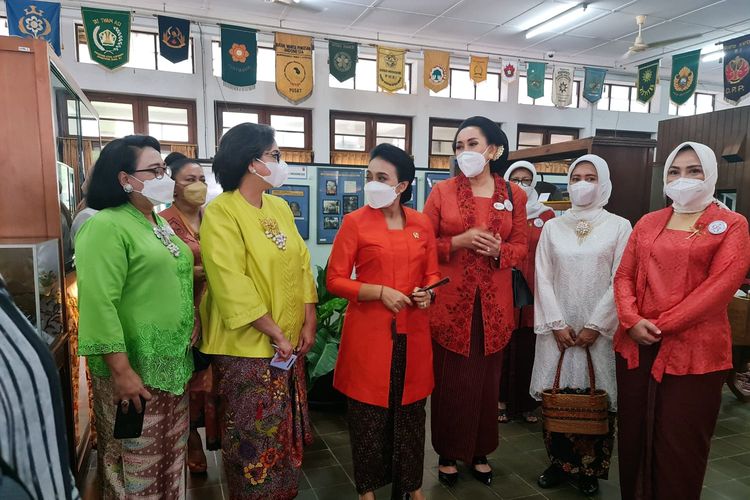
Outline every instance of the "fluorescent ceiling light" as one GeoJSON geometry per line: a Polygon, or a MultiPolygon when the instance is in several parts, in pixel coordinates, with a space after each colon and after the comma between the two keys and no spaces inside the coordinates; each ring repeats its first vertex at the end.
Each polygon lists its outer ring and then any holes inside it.
{"type": "Polygon", "coordinates": [[[563,3],[545,4],[546,9],[540,14],[533,17],[518,25],[518,29],[522,32],[539,25],[563,13],[577,4],[571,2],[569,3],[563,3]]]}
{"type": "Polygon", "coordinates": [[[714,52],[709,54],[702,57],[701,61],[704,62],[708,62],[717,61],[723,58],[724,57],[724,53],[721,49],[720,51],[714,52]]]}
{"type": "Polygon", "coordinates": [[[533,28],[526,33],[525,38],[528,39],[532,38],[540,34],[552,31],[558,28],[572,23],[578,19],[586,10],[586,4],[582,3],[547,21],[533,28]]]}

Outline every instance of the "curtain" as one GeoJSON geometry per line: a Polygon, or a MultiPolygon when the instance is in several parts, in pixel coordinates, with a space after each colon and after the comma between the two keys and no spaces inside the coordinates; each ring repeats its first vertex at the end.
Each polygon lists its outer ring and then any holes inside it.
{"type": "Polygon", "coordinates": [[[360,165],[365,166],[369,164],[369,152],[331,152],[331,163],[341,165],[360,165]]]}
{"type": "Polygon", "coordinates": [[[293,150],[281,148],[283,158],[286,162],[303,163],[313,163],[313,152],[310,150],[293,150]]]}
{"type": "Polygon", "coordinates": [[[434,169],[441,169],[450,170],[450,162],[451,156],[439,155],[430,155],[429,160],[429,168],[434,169]]]}

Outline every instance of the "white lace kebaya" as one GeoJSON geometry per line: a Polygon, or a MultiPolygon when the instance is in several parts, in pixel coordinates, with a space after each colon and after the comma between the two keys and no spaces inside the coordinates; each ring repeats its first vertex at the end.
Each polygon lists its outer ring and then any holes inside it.
{"type": "MultiPolygon", "coordinates": [[[[574,162],[589,161],[596,167],[599,180],[595,201],[587,207],[574,207],[561,217],[550,220],[544,226],[536,253],[535,319],[536,351],[530,393],[535,399],[541,399],[541,392],[552,386],[560,353],[552,331],[570,326],[577,335],[583,328],[591,328],[601,333],[590,349],[594,364],[597,387],[608,391],[612,409],[616,408],[615,360],[612,341],[618,322],[612,287],[613,279],[632,228],[629,221],[603,209],[611,192],[608,166],[603,159],[587,155],[574,162]],[[583,240],[575,230],[582,219],[591,224],[590,231],[583,240]]],[[[567,348],[561,375],[561,387],[584,388],[590,387],[585,349],[580,347],[567,348]]]]}

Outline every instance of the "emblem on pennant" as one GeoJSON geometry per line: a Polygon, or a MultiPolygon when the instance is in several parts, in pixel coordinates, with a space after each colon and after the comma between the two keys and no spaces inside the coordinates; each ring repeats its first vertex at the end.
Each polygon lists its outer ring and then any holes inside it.
{"type": "Polygon", "coordinates": [[[378,46],[377,51],[378,55],[377,66],[377,81],[379,87],[388,92],[395,92],[405,87],[405,50],[378,46]]]}
{"type": "Polygon", "coordinates": [[[81,10],[85,28],[89,53],[92,60],[110,69],[115,69],[129,62],[130,12],[82,7],[81,10]]]}
{"type": "Polygon", "coordinates": [[[724,53],[724,69],[723,73],[724,85],[724,101],[737,105],[750,91],[750,44],[750,35],[746,35],[741,37],[726,41],[723,45],[724,53]]]}
{"type": "Polygon", "coordinates": [[[698,74],[700,59],[700,50],[691,51],[691,52],[675,55],[672,59],[672,70],[670,92],[670,99],[678,106],[683,104],[692,97],[696,89],[698,81],[698,74]]]}
{"type": "Polygon", "coordinates": [[[60,55],[60,37],[59,28],[60,4],[42,1],[14,0],[5,2],[8,19],[8,31],[10,35],[20,37],[46,40],[58,55],[60,55]]]}
{"type": "Polygon", "coordinates": [[[350,42],[334,40],[329,40],[329,71],[331,75],[335,77],[338,81],[343,82],[355,76],[358,56],[358,44],[354,42],[350,42]]]}
{"type": "Polygon", "coordinates": [[[313,46],[311,37],[287,34],[277,32],[275,36],[276,64],[276,88],[280,95],[293,103],[297,103],[306,99],[312,94],[313,86],[312,55],[313,46]]]}

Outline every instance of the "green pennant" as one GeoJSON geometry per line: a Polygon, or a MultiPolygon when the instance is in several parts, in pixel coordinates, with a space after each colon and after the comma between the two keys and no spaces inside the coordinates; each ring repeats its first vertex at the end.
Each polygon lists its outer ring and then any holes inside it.
{"type": "Polygon", "coordinates": [[[670,84],[670,98],[673,103],[679,106],[683,104],[692,96],[696,89],[698,80],[698,74],[701,49],[672,56],[672,70],[670,84]]]}
{"type": "Polygon", "coordinates": [[[343,82],[355,76],[356,69],[356,65],[358,61],[358,44],[354,42],[341,41],[335,40],[329,40],[329,73],[336,78],[339,82],[343,82]]]}
{"type": "Polygon", "coordinates": [[[82,15],[90,57],[95,62],[109,69],[115,69],[129,62],[129,45],[131,16],[129,11],[123,11],[81,7],[82,15]]]}
{"type": "Polygon", "coordinates": [[[648,103],[654,95],[658,81],[658,72],[660,59],[657,59],[638,66],[637,95],[637,100],[643,103],[648,103]]]}
{"type": "Polygon", "coordinates": [[[546,63],[538,62],[527,62],[527,96],[533,99],[537,99],[544,96],[544,87],[546,67],[546,63]]]}
{"type": "Polygon", "coordinates": [[[257,39],[256,30],[248,28],[226,25],[220,25],[221,29],[222,80],[230,87],[241,90],[250,90],[255,87],[257,74],[257,39]]]}

